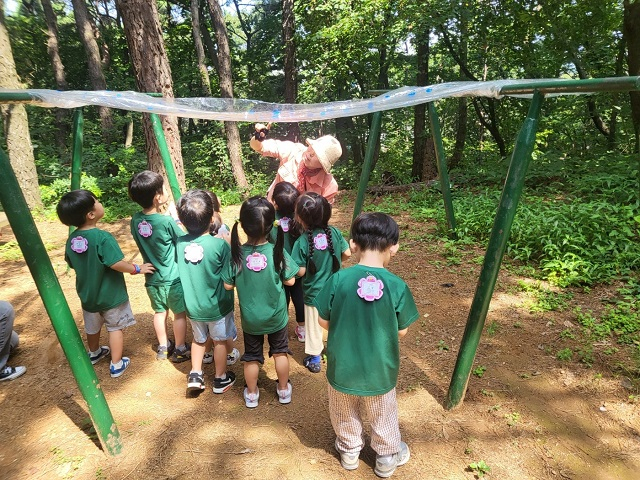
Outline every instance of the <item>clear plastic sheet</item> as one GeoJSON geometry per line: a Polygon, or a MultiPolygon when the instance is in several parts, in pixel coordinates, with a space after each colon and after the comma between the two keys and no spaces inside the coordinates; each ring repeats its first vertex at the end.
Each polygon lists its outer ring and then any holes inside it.
{"type": "Polygon", "coordinates": [[[173,99],[154,97],[139,92],[91,91],[62,91],[34,89],[30,90],[14,90],[0,89],[0,92],[29,94],[34,100],[29,103],[45,107],[74,108],[91,105],[141,112],[192,118],[228,121],[263,122],[301,122],[323,120],[349,116],[353,116],[406,107],[450,97],[476,96],[500,98],[500,92],[503,86],[525,83],[548,82],[550,80],[524,80],[520,79],[483,82],[450,82],[421,87],[413,87],[407,86],[387,92],[374,98],[324,103],[306,104],[282,104],[243,99],[227,99],[206,97],[173,99]]]}

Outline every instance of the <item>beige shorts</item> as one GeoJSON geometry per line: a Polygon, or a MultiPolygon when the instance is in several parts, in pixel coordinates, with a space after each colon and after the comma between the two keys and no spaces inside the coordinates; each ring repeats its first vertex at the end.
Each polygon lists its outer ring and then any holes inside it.
{"type": "Polygon", "coordinates": [[[136,324],[129,301],[127,301],[117,306],[104,312],[90,312],[83,310],[84,325],[86,334],[90,335],[99,333],[104,323],[108,332],[122,330],[125,328],[136,324]]]}

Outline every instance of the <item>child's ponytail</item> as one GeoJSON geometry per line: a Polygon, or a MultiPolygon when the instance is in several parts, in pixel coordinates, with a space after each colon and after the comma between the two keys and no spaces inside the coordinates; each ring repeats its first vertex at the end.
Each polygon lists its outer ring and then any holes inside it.
{"type": "Polygon", "coordinates": [[[242,255],[241,248],[238,231],[238,225],[239,221],[237,219],[232,227],[231,236],[231,252],[232,262],[235,266],[238,272],[242,269],[242,255]]]}
{"type": "Polygon", "coordinates": [[[307,233],[307,238],[309,246],[309,255],[307,268],[309,275],[315,275],[317,272],[317,268],[313,260],[313,256],[315,248],[315,244],[313,238],[313,233],[312,229],[308,229],[306,233],[307,233]]]}
{"type": "Polygon", "coordinates": [[[284,233],[281,226],[279,224],[276,229],[276,243],[275,241],[273,256],[274,254],[274,268],[276,272],[282,280],[284,280],[283,276],[284,276],[286,269],[284,258],[284,233]]]}
{"type": "Polygon", "coordinates": [[[332,260],[332,274],[340,270],[341,264],[336,255],[334,248],[332,236],[331,231],[328,227],[324,227],[323,229],[327,238],[328,246],[331,254],[332,260]]]}

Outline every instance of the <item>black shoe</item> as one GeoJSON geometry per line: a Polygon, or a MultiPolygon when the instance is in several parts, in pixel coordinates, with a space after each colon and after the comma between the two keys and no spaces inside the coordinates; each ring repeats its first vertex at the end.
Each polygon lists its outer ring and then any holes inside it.
{"type": "Polygon", "coordinates": [[[187,389],[190,391],[201,391],[205,389],[204,375],[200,373],[196,372],[190,372],[188,375],[188,380],[187,389]]]}
{"type": "Polygon", "coordinates": [[[92,364],[94,365],[100,361],[103,358],[110,354],[110,348],[107,346],[101,346],[100,348],[100,352],[93,356],[91,352],[88,352],[88,355],[92,364]]]}
{"type": "Polygon", "coordinates": [[[235,374],[230,371],[226,371],[226,378],[222,379],[223,378],[214,378],[214,382],[213,393],[220,394],[225,392],[234,385],[235,379],[235,374]]]}
{"type": "Polygon", "coordinates": [[[191,359],[190,346],[186,345],[184,349],[175,348],[171,357],[171,361],[174,363],[181,363],[191,359]]]}
{"type": "Polygon", "coordinates": [[[13,367],[7,365],[0,370],[0,381],[12,380],[22,375],[26,372],[26,367],[23,366],[13,367]]]}
{"type": "Polygon", "coordinates": [[[174,350],[174,344],[168,338],[167,342],[167,346],[158,346],[157,351],[157,359],[160,360],[165,360],[169,358],[172,354],[174,350]]]}

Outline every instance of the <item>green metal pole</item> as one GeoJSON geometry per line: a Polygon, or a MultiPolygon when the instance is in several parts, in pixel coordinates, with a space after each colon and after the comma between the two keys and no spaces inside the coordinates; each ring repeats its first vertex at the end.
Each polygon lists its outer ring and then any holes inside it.
{"type": "Polygon", "coordinates": [[[74,110],[73,127],[73,142],[72,159],[71,182],[71,190],[75,190],[80,189],[81,183],[81,172],[83,148],[83,108],[77,108],[74,110]]]}
{"type": "Polygon", "coordinates": [[[371,172],[376,145],[381,128],[382,112],[376,112],[372,114],[372,119],[367,147],[362,171],[360,179],[358,191],[352,219],[355,219],[362,209],[364,200],[364,197],[371,172]]]}
{"type": "Polygon", "coordinates": [[[89,413],[103,448],[112,456],[121,452],[120,435],[105,398],[97,377],[88,356],[68,305],[31,214],[5,152],[0,148],[0,201],[29,268],[45,307],[80,390],[88,406],[89,413]]]}
{"type": "Polygon", "coordinates": [[[505,249],[522,191],[525,177],[531,158],[543,97],[540,92],[535,92],[527,117],[517,138],[509,169],[499,204],[484,261],[462,340],[460,349],[450,383],[446,409],[455,408],[463,399],[467,386],[471,369],[479,342],[505,249]]]}
{"type": "Polygon", "coordinates": [[[443,196],[446,215],[448,223],[454,238],[457,238],[456,225],[451,195],[450,184],[447,167],[438,115],[433,101],[428,104],[428,109],[432,135],[434,143],[437,160],[437,166],[440,184],[441,192],[443,196]]]}
{"type": "Polygon", "coordinates": [[[157,114],[150,114],[151,121],[162,159],[170,186],[174,201],[177,202],[181,195],[180,187],[168,148],[161,121],[157,114]]]}

